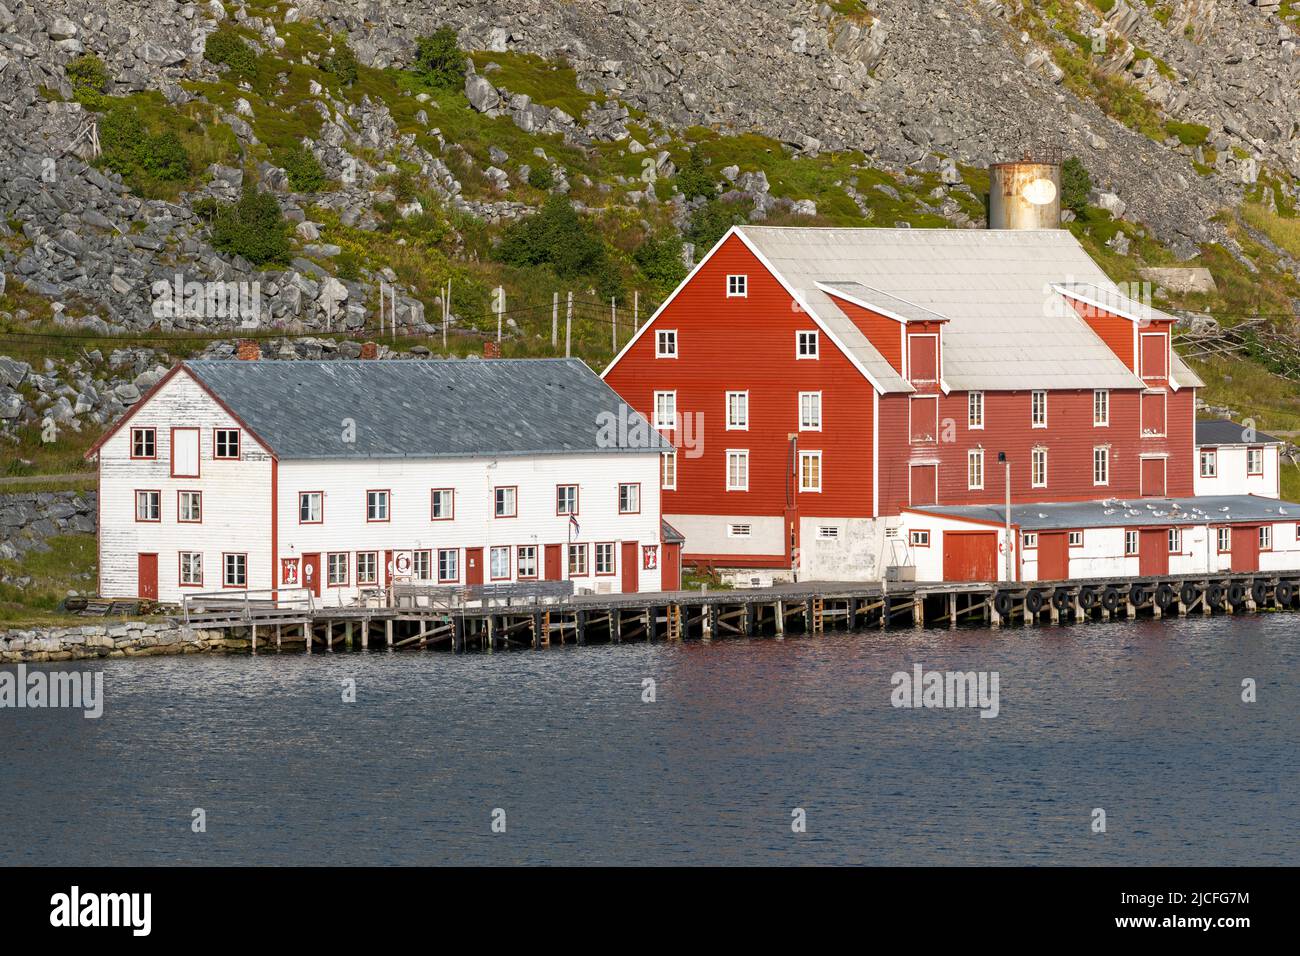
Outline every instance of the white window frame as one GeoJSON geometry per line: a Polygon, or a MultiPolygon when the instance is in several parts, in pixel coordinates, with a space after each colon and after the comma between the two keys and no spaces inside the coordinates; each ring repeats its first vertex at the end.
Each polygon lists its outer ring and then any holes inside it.
{"type": "Polygon", "coordinates": [[[382,522],[389,521],[391,517],[391,495],[389,490],[383,489],[375,489],[366,491],[366,522],[382,522]]]}
{"type": "Polygon", "coordinates": [[[1260,551],[1272,551],[1272,526],[1267,524],[1259,526],[1258,533],[1258,545],[1260,551]]]}
{"type": "Polygon", "coordinates": [[[669,358],[676,359],[678,355],[678,329],[658,329],[656,333],[656,358],[669,358]]]}
{"type": "Polygon", "coordinates": [[[350,556],[348,552],[328,552],[326,556],[327,574],[327,587],[347,587],[350,583],[350,556]],[[341,577],[337,572],[341,572],[341,577]]]}
{"type": "Polygon", "coordinates": [[[1140,554],[1140,535],[1139,530],[1125,529],[1125,549],[1124,553],[1126,557],[1136,556],[1140,554]]]}
{"type": "Polygon", "coordinates": [[[914,529],[909,532],[909,546],[914,547],[929,547],[931,540],[931,532],[927,529],[914,529]]]}
{"type": "Polygon", "coordinates": [[[378,576],[379,560],[377,551],[361,551],[356,553],[356,582],[358,586],[378,584],[378,576]]]}
{"type": "Polygon", "coordinates": [[[1218,553],[1231,553],[1231,527],[1220,527],[1216,529],[1216,548],[1218,553]]]}
{"type": "Polygon", "coordinates": [[[1264,473],[1264,447],[1247,447],[1246,452],[1246,470],[1247,477],[1261,477],[1264,473]],[[1252,468],[1252,459],[1258,459],[1259,465],[1258,471],[1252,468]]]}
{"type": "Polygon", "coordinates": [[[1039,447],[1031,449],[1031,488],[1046,488],[1048,484],[1048,449],[1039,447]]]}
{"type": "Polygon", "coordinates": [[[1092,468],[1094,486],[1109,486],[1109,446],[1094,446],[1092,468]]]}
{"type": "Polygon", "coordinates": [[[242,553],[224,553],[222,562],[223,587],[230,588],[246,588],[248,579],[247,572],[247,555],[242,553]],[[242,577],[242,580],[237,580],[232,584],[232,571],[236,571],[236,578],[242,577]],[[236,559],[232,564],[231,559],[236,559]]]}
{"type": "Polygon", "coordinates": [[[1036,549],[1038,545],[1038,534],[1035,532],[1025,532],[1022,536],[1022,549],[1027,550],[1032,549],[1036,549]]]}
{"type": "Polygon", "coordinates": [[[796,360],[818,360],[820,351],[819,330],[796,330],[796,347],[795,356],[796,360]],[[805,353],[805,344],[812,346],[810,350],[805,353]]]}
{"type": "Polygon", "coordinates": [[[674,430],[676,426],[677,415],[676,390],[654,391],[654,426],[658,429],[674,430]],[[667,413],[666,421],[664,413],[667,413]]]}
{"type": "Polygon", "coordinates": [[[749,449],[726,449],[726,460],[725,491],[736,491],[745,492],[749,490],[749,449]],[[738,463],[743,470],[743,481],[733,481],[733,475],[736,471],[733,467],[733,462],[738,463]]]}
{"type": "Polygon", "coordinates": [[[516,549],[516,568],[517,576],[522,579],[532,580],[539,578],[538,557],[538,546],[531,545],[519,545],[516,549]],[[529,568],[529,573],[524,573],[525,565],[529,568]]]}
{"type": "Polygon", "coordinates": [[[1093,427],[1108,427],[1110,423],[1109,418],[1109,389],[1093,389],[1093,427]]]}
{"type": "Polygon", "coordinates": [[[968,395],[968,430],[983,430],[985,409],[984,391],[970,391],[968,395]]]}
{"type": "Polygon", "coordinates": [[[968,454],[968,467],[967,471],[968,483],[968,490],[984,490],[984,449],[969,449],[968,454]]]}
{"type": "Polygon", "coordinates": [[[616,566],[615,545],[611,542],[596,542],[593,546],[593,573],[598,576],[609,576],[616,574],[616,566]]]}
{"type": "Polygon", "coordinates": [[[1217,449],[1209,448],[1203,448],[1199,450],[1198,463],[1198,469],[1199,477],[1209,479],[1217,478],[1217,449]]]}
{"type": "Polygon", "coordinates": [[[1031,428],[1048,428],[1048,390],[1035,389],[1031,391],[1031,428]]]}
{"type": "Polygon", "coordinates": [[[425,581],[432,580],[432,552],[428,549],[422,549],[412,552],[412,558],[411,577],[416,580],[425,581]]]}
{"type": "Polygon", "coordinates": [[[822,391],[808,391],[798,393],[799,431],[822,431],[823,410],[822,391]],[[806,401],[810,403],[806,409],[805,405],[806,401]],[[806,412],[815,412],[815,414],[806,414],[806,412]]]}
{"type": "Polygon", "coordinates": [[[433,488],[431,492],[431,520],[453,520],[455,512],[455,497],[454,488],[433,488]]]}
{"type": "Polygon", "coordinates": [[[1072,530],[1068,532],[1067,541],[1067,547],[1084,547],[1084,531],[1080,530],[1072,530]]]}
{"type": "Polygon", "coordinates": [[[726,298],[741,297],[747,297],[747,274],[729,274],[726,278],[726,298]]]}
{"type": "Polygon", "coordinates": [[[178,581],[179,585],[190,587],[203,585],[203,553],[198,551],[182,551],[179,553],[178,570],[179,576],[178,581]],[[186,558],[190,559],[188,569],[186,558]]]}
{"type": "Polygon", "coordinates": [[[575,516],[579,514],[579,485],[575,483],[556,484],[556,516],[575,516]],[[569,502],[571,491],[571,507],[569,502]]]}
{"type": "Polygon", "coordinates": [[[1168,554],[1182,554],[1182,528],[1170,528],[1168,531],[1168,554]]]}
{"type": "Polygon", "coordinates": [[[437,571],[439,583],[458,582],[460,578],[459,558],[460,552],[459,548],[440,548],[437,552],[437,571]],[[444,573],[448,570],[455,573],[444,573]],[[445,556],[449,556],[448,560],[444,560],[445,556]]]}
{"type": "Polygon", "coordinates": [[[676,451],[660,453],[660,476],[661,490],[676,490],[677,484],[677,460],[676,451]]]}
{"type": "Polygon", "coordinates": [[[489,579],[499,581],[511,579],[512,575],[511,547],[507,545],[497,545],[489,548],[489,579]],[[500,557],[504,558],[505,574],[499,574],[497,563],[500,557]]]}
{"type": "Polygon", "coordinates": [[[625,482],[619,484],[618,495],[618,514],[640,514],[640,482],[625,482]]]}
{"type": "Polygon", "coordinates": [[[299,524],[317,524],[323,522],[323,491],[299,492],[299,524]],[[308,506],[307,512],[308,518],[303,518],[303,508],[304,500],[308,506]]]}
{"type": "Polygon", "coordinates": [[[821,493],[823,486],[823,452],[819,450],[800,450],[799,455],[799,490],[803,493],[821,493]],[[815,485],[807,481],[806,463],[815,461],[816,477],[815,485]]]}
{"type": "Polygon", "coordinates": [[[726,430],[740,430],[747,431],[749,427],[749,394],[747,390],[726,392],[726,430]],[[733,417],[733,412],[738,410],[741,414],[733,417]],[[738,401],[738,405],[732,403],[738,401]]]}
{"type": "Polygon", "coordinates": [[[493,487],[493,518],[513,518],[518,516],[518,490],[516,486],[510,485],[503,485],[493,487]]]}

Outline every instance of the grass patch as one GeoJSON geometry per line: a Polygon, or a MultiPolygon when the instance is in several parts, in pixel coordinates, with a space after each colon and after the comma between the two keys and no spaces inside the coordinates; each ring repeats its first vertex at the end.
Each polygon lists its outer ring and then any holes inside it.
{"type": "Polygon", "coordinates": [[[11,576],[32,578],[31,584],[24,589],[0,582],[0,623],[10,627],[22,627],[55,624],[87,623],[86,619],[60,611],[59,606],[70,590],[92,594],[97,588],[97,538],[93,535],[69,534],[46,539],[50,549],[44,552],[30,551],[16,559],[0,562],[0,570],[11,576]]]}

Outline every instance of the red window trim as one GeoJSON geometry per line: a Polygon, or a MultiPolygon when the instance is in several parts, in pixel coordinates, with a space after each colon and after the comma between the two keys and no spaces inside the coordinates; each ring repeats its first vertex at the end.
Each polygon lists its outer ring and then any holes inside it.
{"type": "Polygon", "coordinates": [[[391,489],[366,489],[365,496],[363,503],[365,519],[367,523],[387,523],[391,522],[392,510],[392,498],[391,489]],[[386,517],[382,518],[370,518],[369,497],[372,494],[378,494],[382,493],[386,495],[386,517]]]}
{"type": "Polygon", "coordinates": [[[250,578],[250,566],[247,552],[222,552],[220,573],[221,575],[223,589],[248,590],[248,582],[250,578]],[[244,558],[245,578],[245,583],[242,585],[231,585],[226,583],[226,558],[229,556],[241,556],[244,558]]]}
{"type": "Polygon", "coordinates": [[[160,523],[162,519],[161,506],[161,489],[133,489],[133,514],[135,523],[160,523]],[[139,516],[138,496],[142,493],[152,493],[158,495],[158,517],[153,519],[141,519],[139,516]]]}
{"type": "Polygon", "coordinates": [[[202,499],[202,491],[195,489],[177,489],[177,523],[184,523],[203,524],[204,509],[202,499]],[[186,519],[182,518],[181,498],[182,494],[197,494],[199,497],[199,519],[186,519]]]}
{"type": "Polygon", "coordinates": [[[908,423],[909,445],[923,445],[938,444],[940,437],[940,403],[938,395],[914,395],[909,395],[909,419],[908,423]],[[934,412],[934,421],[933,436],[927,439],[918,439],[913,424],[913,411],[916,402],[928,402],[933,404],[934,412]]]}
{"type": "Polygon", "coordinates": [[[571,579],[576,578],[584,578],[591,575],[592,567],[590,560],[591,556],[590,549],[587,543],[579,542],[568,542],[565,553],[565,562],[567,577],[571,579]],[[571,552],[573,548],[583,548],[585,570],[574,573],[571,552]]]}
{"type": "Polygon", "coordinates": [[[439,487],[430,489],[430,521],[441,521],[454,520],[455,516],[455,489],[452,487],[439,487]],[[435,495],[439,492],[449,492],[451,496],[451,512],[448,516],[442,517],[438,517],[434,515],[434,505],[435,495]]]}
{"type": "Polygon", "coordinates": [[[593,542],[591,553],[591,569],[593,576],[600,577],[612,577],[617,575],[617,554],[618,552],[617,543],[612,541],[593,542]],[[596,553],[596,548],[602,545],[608,545],[611,550],[611,570],[607,572],[601,572],[597,570],[596,553]]]}
{"type": "Polygon", "coordinates": [[[616,501],[619,514],[641,514],[641,482],[619,482],[616,501]],[[624,511],[622,508],[622,496],[621,491],[624,486],[635,486],[637,489],[637,509],[634,511],[624,511]]]}
{"type": "Polygon", "coordinates": [[[1140,397],[1139,412],[1140,438],[1167,438],[1168,424],[1168,393],[1162,390],[1143,391],[1140,397]],[[1146,403],[1145,399],[1157,395],[1162,397],[1162,408],[1161,429],[1157,432],[1148,432],[1144,411],[1146,403]]]}
{"type": "Polygon", "coordinates": [[[350,552],[345,551],[341,552],[326,552],[324,556],[326,588],[343,588],[351,586],[352,571],[351,564],[350,552]],[[330,556],[342,555],[348,560],[347,571],[347,575],[343,583],[331,583],[330,580],[329,562],[330,556]]]}
{"type": "Polygon", "coordinates": [[[170,430],[169,465],[170,478],[201,478],[201,428],[194,426],[173,426],[170,430]],[[192,475],[180,475],[175,472],[175,449],[176,445],[175,436],[178,431],[192,431],[196,433],[197,444],[196,451],[196,473],[192,475]]]}
{"type": "Polygon", "coordinates": [[[536,580],[540,579],[541,568],[540,563],[539,546],[533,544],[515,545],[515,572],[518,580],[536,580]],[[519,563],[523,550],[531,547],[533,551],[533,562],[534,572],[530,575],[526,575],[521,572],[519,563]]]}
{"type": "Polygon", "coordinates": [[[202,551],[177,551],[177,564],[178,572],[177,577],[178,587],[202,588],[203,584],[205,570],[202,551]],[[187,583],[183,582],[181,573],[182,565],[181,561],[182,555],[187,554],[198,554],[200,557],[200,577],[198,583],[187,583]]]}
{"type": "Polygon", "coordinates": [[[507,551],[507,567],[514,567],[513,562],[513,552],[512,545],[506,545],[492,545],[487,548],[489,565],[488,570],[489,580],[496,581],[501,581],[510,580],[512,576],[509,572],[503,576],[497,576],[492,573],[491,551],[498,549],[503,548],[507,551]]]}
{"type": "Polygon", "coordinates": [[[379,584],[381,566],[379,559],[379,552],[375,550],[355,552],[354,562],[355,570],[354,574],[357,586],[371,586],[379,584]],[[374,555],[374,580],[362,582],[360,578],[360,564],[359,557],[366,554],[374,555]]]}
{"type": "MultiPolygon", "coordinates": [[[[569,483],[556,483],[556,516],[580,516],[580,484],[571,482],[569,483]],[[574,501],[575,506],[573,512],[559,512],[559,493],[561,488],[573,488],[575,492],[574,501]]],[[[516,511],[517,509],[517,492],[516,494],[516,511]]]]}
{"type": "Polygon", "coordinates": [[[1247,467],[1247,477],[1260,477],[1264,475],[1264,446],[1248,446],[1246,455],[1247,467]],[[1259,451],[1259,456],[1260,470],[1256,471],[1250,470],[1251,451],[1259,451]]]}
{"type": "Polygon", "coordinates": [[[930,548],[933,538],[931,529],[927,528],[914,528],[908,530],[908,546],[918,548],[930,548]],[[913,541],[913,535],[922,532],[926,535],[926,541],[923,545],[913,541]]]}
{"type": "Polygon", "coordinates": [[[462,549],[455,547],[451,548],[434,548],[431,556],[433,579],[440,584],[455,584],[461,581],[462,562],[460,553],[462,549]],[[453,551],[457,553],[457,563],[456,568],[457,574],[455,578],[442,578],[440,554],[447,551],[453,551]]]}
{"type": "Polygon", "coordinates": [[[1164,331],[1156,332],[1140,332],[1138,340],[1138,366],[1139,378],[1145,381],[1166,381],[1169,376],[1169,333],[1164,331]],[[1145,354],[1144,343],[1147,338],[1160,338],[1164,340],[1162,344],[1162,360],[1163,370],[1158,374],[1148,375],[1145,368],[1145,354]]]}
{"type": "Polygon", "coordinates": [[[301,525],[314,525],[323,524],[324,510],[324,494],[323,490],[309,490],[298,492],[298,501],[297,505],[298,523],[301,525]],[[301,516],[302,514],[302,497],[305,495],[311,495],[316,494],[320,495],[321,505],[320,512],[321,516],[319,520],[311,521],[304,521],[301,516]]]}
{"type": "Polygon", "coordinates": [[[129,456],[130,460],[157,460],[157,428],[154,426],[140,426],[130,428],[129,449],[129,456]],[[149,456],[139,456],[135,455],[135,432],[153,432],[153,440],[154,454],[149,456]]]}
{"type": "Polygon", "coordinates": [[[242,429],[237,427],[222,426],[224,427],[214,427],[212,437],[213,460],[222,461],[240,461],[242,452],[242,429]],[[236,433],[236,444],[237,452],[235,456],[223,456],[218,454],[218,446],[217,433],[222,431],[232,431],[236,433]]]}
{"type": "Polygon", "coordinates": [[[518,485],[504,485],[502,486],[493,486],[491,505],[494,519],[508,519],[517,518],[519,512],[518,489],[518,485]],[[496,514],[496,495],[498,490],[503,490],[505,489],[513,489],[514,493],[514,512],[511,514],[496,514]]]}

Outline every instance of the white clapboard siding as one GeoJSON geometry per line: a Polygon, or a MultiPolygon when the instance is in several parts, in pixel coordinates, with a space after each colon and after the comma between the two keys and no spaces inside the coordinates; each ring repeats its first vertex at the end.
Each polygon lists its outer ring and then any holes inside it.
{"type": "Polygon", "coordinates": [[[240,461],[213,460],[215,429],[240,427],[187,373],[175,374],[136,415],[100,448],[100,591],[105,597],[139,597],[137,574],[139,553],[157,553],[160,601],[179,602],[183,592],[201,589],[179,588],[179,552],[196,551],[203,553],[204,577],[202,591],[222,588],[221,565],[223,552],[247,553],[250,589],[271,588],[271,457],[246,431],[241,433],[240,461]],[[172,429],[198,429],[198,477],[172,477],[172,429]],[[135,521],[135,490],[161,491],[161,520],[155,524],[135,521]],[[131,460],[131,430],[142,427],[156,428],[156,459],[147,461],[131,460]],[[202,491],[202,523],[178,523],[178,494],[182,490],[202,491]]]}

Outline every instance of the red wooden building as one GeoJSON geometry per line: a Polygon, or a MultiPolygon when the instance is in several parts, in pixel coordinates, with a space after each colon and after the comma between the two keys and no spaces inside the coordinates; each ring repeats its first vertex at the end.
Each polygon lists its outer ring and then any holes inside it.
{"type": "MultiPolygon", "coordinates": [[[[746,584],[786,576],[875,579],[891,567],[917,567],[913,552],[932,543],[912,538],[904,516],[927,506],[1000,504],[1009,487],[1014,504],[1192,496],[1195,390],[1202,383],[1169,345],[1173,318],[1123,296],[1069,232],[743,227],[734,227],[705,257],[605,370],[604,379],[667,435],[678,450],[662,460],[663,514],[686,538],[685,562],[734,571],[746,584]]],[[[982,541],[974,565],[988,564],[982,541]]]]}

